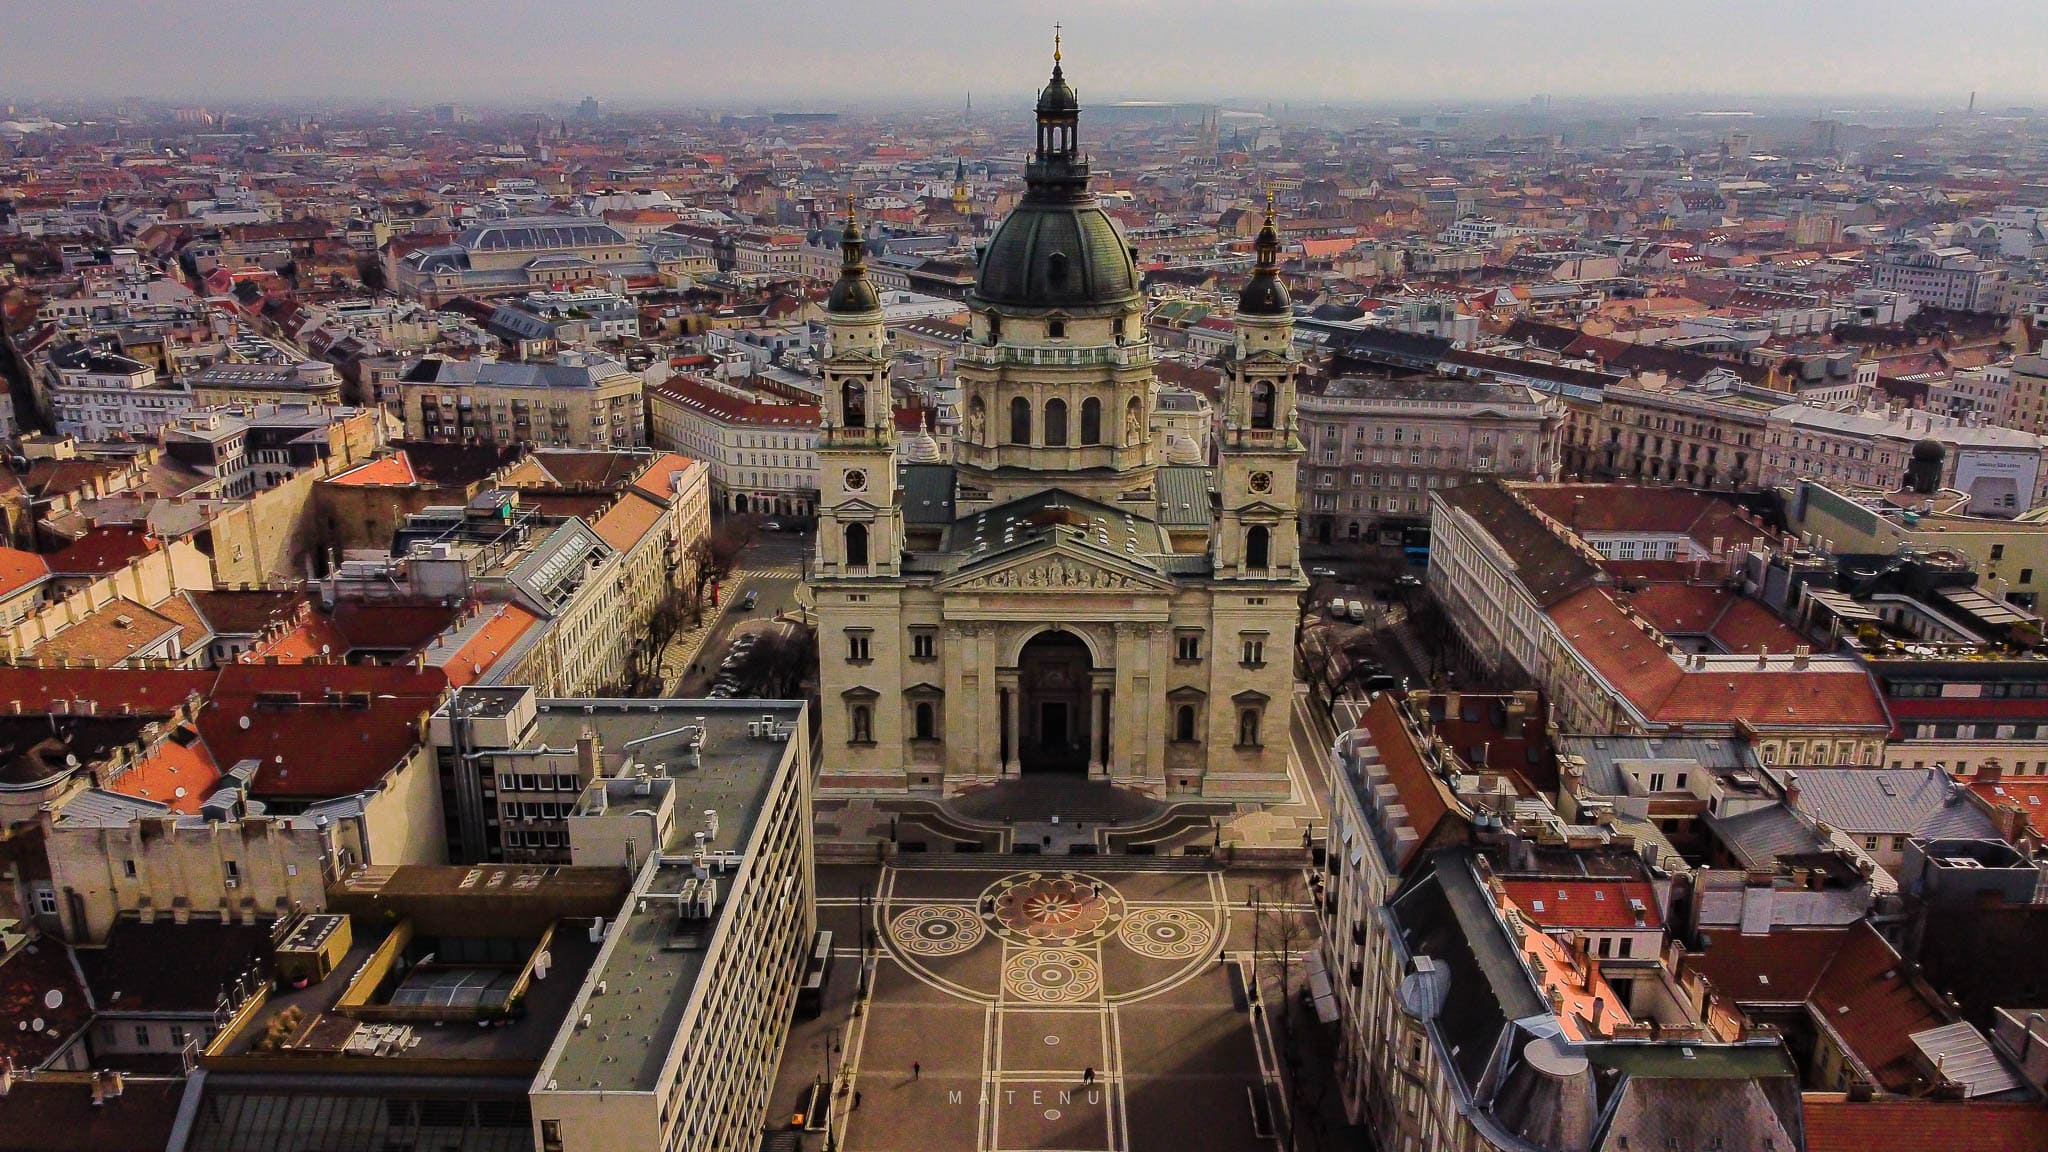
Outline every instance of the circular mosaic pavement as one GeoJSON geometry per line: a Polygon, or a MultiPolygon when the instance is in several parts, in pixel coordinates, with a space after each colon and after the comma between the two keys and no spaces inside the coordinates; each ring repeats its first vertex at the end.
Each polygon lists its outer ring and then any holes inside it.
{"type": "Polygon", "coordinates": [[[1004,990],[1015,999],[1034,1004],[1069,1004],[1093,999],[1101,991],[1101,971],[1096,961],[1086,953],[1066,948],[1035,948],[1014,952],[1004,961],[1002,977],[1004,990]]]}
{"type": "Polygon", "coordinates": [[[984,890],[979,905],[997,932],[1017,942],[1035,945],[1091,943],[1107,935],[1122,917],[1123,901],[1112,887],[1089,876],[1072,872],[1048,873],[1029,872],[1008,876],[984,890]]]}
{"type": "Polygon", "coordinates": [[[1141,909],[1127,915],[1119,929],[1119,938],[1126,947],[1142,956],[1164,960],[1184,960],[1206,953],[1215,935],[1209,920],[1189,909],[1175,907],[1141,909]]]}
{"type": "Polygon", "coordinates": [[[890,925],[891,938],[907,952],[927,956],[950,956],[965,952],[981,941],[984,935],[984,926],[974,910],[958,905],[921,905],[910,909],[894,918],[890,925]]]}

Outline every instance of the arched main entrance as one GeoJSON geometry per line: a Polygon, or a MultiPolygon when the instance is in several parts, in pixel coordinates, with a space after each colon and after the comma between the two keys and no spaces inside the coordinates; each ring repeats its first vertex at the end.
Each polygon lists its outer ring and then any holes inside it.
{"type": "Polygon", "coordinates": [[[1057,771],[1086,772],[1091,762],[1092,713],[1092,661],[1088,645],[1073,633],[1049,631],[1038,634],[1024,645],[1018,660],[1019,710],[1017,730],[1020,767],[1026,771],[1057,771]]]}

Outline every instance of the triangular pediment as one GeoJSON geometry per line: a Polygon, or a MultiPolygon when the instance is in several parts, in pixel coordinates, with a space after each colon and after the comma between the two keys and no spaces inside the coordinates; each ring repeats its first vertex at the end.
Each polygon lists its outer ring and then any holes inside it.
{"type": "Polygon", "coordinates": [[[1033,591],[1088,592],[1173,591],[1176,585],[1142,560],[1117,556],[1079,541],[1073,534],[1063,533],[965,564],[937,585],[947,591],[1033,591]]]}
{"type": "Polygon", "coordinates": [[[1235,510],[1239,518],[1262,519],[1283,519],[1292,515],[1290,511],[1269,501],[1257,500],[1241,506],[1235,510]]]}
{"type": "Polygon", "coordinates": [[[872,519],[882,510],[880,506],[860,496],[850,496],[831,507],[832,513],[841,518],[872,519]]]}

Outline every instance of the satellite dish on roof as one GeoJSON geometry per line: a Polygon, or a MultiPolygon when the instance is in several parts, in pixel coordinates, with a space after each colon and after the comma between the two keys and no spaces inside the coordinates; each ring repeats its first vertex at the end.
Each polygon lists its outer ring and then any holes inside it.
{"type": "Polygon", "coordinates": [[[326,644],[321,645],[320,654],[325,657],[331,653],[331,647],[326,644]]]}
{"type": "Polygon", "coordinates": [[[29,1024],[29,1030],[39,1032],[44,1031],[47,1025],[43,1017],[35,1017],[29,1024]]]}
{"type": "Polygon", "coordinates": [[[64,992],[60,989],[51,989],[46,994],[44,998],[45,1007],[53,1011],[60,1008],[64,1001],[64,992]]]}
{"type": "Polygon", "coordinates": [[[252,724],[249,716],[243,715],[238,720],[238,727],[243,730],[248,730],[252,724]]]}

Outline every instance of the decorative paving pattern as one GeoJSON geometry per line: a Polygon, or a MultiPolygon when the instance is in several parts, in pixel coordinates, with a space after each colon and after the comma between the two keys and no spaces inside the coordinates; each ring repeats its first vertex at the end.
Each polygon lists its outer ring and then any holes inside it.
{"type": "Polygon", "coordinates": [[[1102,984],[1100,967],[1094,958],[1077,950],[1062,947],[1018,950],[1006,958],[1002,974],[1003,989],[1011,998],[1033,1004],[1070,1004],[1092,999],[1099,994],[1102,984]]]}
{"type": "Polygon", "coordinates": [[[1119,929],[1119,938],[1126,947],[1142,956],[1163,960],[1183,960],[1207,953],[1214,938],[1214,931],[1208,919],[1187,908],[1179,907],[1142,908],[1127,915],[1119,929]]]}
{"type": "Polygon", "coordinates": [[[1049,873],[1029,872],[1012,875],[985,889],[979,904],[997,932],[1015,941],[1030,945],[1076,945],[1094,942],[1106,936],[1123,917],[1123,900],[1111,886],[1077,872],[1049,873]]]}
{"type": "Polygon", "coordinates": [[[985,930],[980,918],[972,909],[958,905],[919,905],[895,917],[890,925],[891,938],[906,951],[918,955],[939,957],[956,955],[971,949],[984,938],[985,930]]]}

